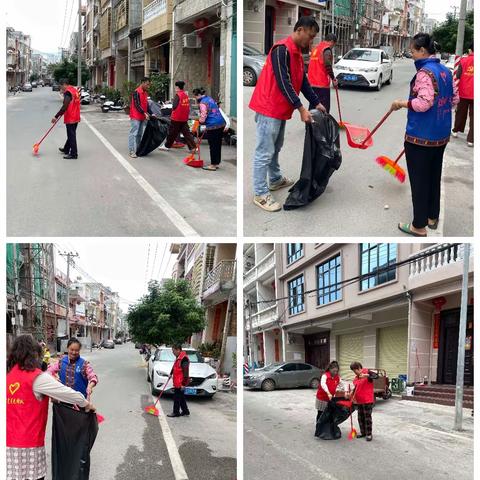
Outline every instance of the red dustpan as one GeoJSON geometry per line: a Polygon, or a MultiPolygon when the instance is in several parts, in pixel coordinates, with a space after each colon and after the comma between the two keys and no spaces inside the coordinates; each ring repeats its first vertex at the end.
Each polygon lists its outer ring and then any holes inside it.
{"type": "MultiPolygon", "coordinates": [[[[159,417],[159,412],[156,406],[158,402],[162,396],[165,390],[167,385],[171,378],[171,375],[170,375],[164,385],[162,390],[161,391],[154,404],[146,407],[144,409],[146,413],[159,417]]],[[[153,378],[152,381],[153,383],[153,378]]]]}
{"type": "Polygon", "coordinates": [[[200,146],[204,133],[203,135],[199,137],[198,143],[195,152],[192,153],[183,159],[183,163],[187,165],[188,166],[195,168],[201,168],[205,165],[202,159],[201,160],[200,146]],[[198,155],[198,158],[195,158],[196,154],[198,155]]]}

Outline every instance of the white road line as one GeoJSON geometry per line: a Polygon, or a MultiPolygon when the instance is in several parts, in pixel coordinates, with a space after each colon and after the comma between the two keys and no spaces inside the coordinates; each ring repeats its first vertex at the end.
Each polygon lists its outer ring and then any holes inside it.
{"type": "Polygon", "coordinates": [[[192,226],[188,224],[178,211],[175,210],[167,201],[164,197],[160,195],[150,183],[124,158],[102,134],[83,116],[83,120],[86,124],[105,146],[110,152],[145,192],[146,192],[156,205],[168,218],[181,233],[186,237],[193,236],[200,236],[192,226]]]}
{"type": "MultiPolygon", "coordinates": [[[[159,401],[157,404],[157,408],[159,412],[158,420],[163,434],[164,440],[166,444],[175,478],[175,480],[189,480],[186,472],[177,447],[171,431],[160,403],[159,401]]],[[[155,401],[157,397],[152,397],[153,401],[155,401]]]]}
{"type": "Polygon", "coordinates": [[[244,423],[244,427],[251,431],[255,435],[261,439],[264,443],[268,442],[277,450],[283,455],[291,458],[298,463],[301,463],[318,476],[318,480],[339,480],[338,478],[333,476],[326,472],[318,468],[318,466],[299,456],[292,452],[290,448],[286,448],[274,442],[271,438],[267,436],[250,426],[244,423]]]}

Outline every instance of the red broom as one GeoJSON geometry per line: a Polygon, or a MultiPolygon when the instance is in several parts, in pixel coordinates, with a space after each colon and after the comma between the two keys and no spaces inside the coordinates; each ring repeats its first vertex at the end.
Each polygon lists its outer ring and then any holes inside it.
{"type": "Polygon", "coordinates": [[[37,144],[36,142],[33,146],[33,154],[36,155],[38,154],[39,149],[40,145],[50,132],[55,126],[58,121],[60,117],[56,119],[56,120],[47,131],[45,134],[37,144]]]}
{"type": "MultiPolygon", "coordinates": [[[[163,394],[165,390],[167,385],[171,378],[170,374],[167,380],[164,385],[164,386],[156,400],[155,403],[144,408],[145,412],[147,413],[158,417],[159,416],[159,412],[156,406],[163,394]]],[[[152,377],[152,381],[153,383],[153,379],[152,377]]]]}
{"type": "Polygon", "coordinates": [[[376,158],[376,162],[385,170],[396,178],[400,183],[404,183],[406,178],[406,174],[403,168],[398,165],[398,162],[403,155],[406,150],[402,150],[402,151],[394,161],[386,156],[380,156],[376,158]]]}
{"type": "MultiPolygon", "coordinates": [[[[204,164],[203,160],[201,158],[200,149],[200,145],[203,138],[204,134],[203,134],[197,138],[199,138],[196,150],[192,153],[183,159],[183,163],[190,167],[197,168],[202,168],[204,164]],[[198,159],[194,159],[196,154],[198,154],[198,159]]],[[[199,124],[200,122],[196,121],[193,128],[192,127],[192,132],[196,132],[198,136],[199,124]]]]}
{"type": "Polygon", "coordinates": [[[345,129],[345,125],[342,119],[340,104],[339,97],[338,89],[338,85],[335,85],[335,90],[337,102],[337,106],[339,115],[339,126],[341,129],[345,129]]]}
{"type": "MultiPolygon", "coordinates": [[[[355,439],[357,436],[357,432],[353,425],[352,410],[353,405],[353,401],[355,397],[356,391],[355,392],[355,393],[352,399],[351,398],[350,414],[351,430],[348,436],[348,439],[351,440],[355,439]]],[[[349,383],[349,388],[348,390],[350,395],[351,388],[349,383]]]]}
{"type": "MultiPolygon", "coordinates": [[[[97,420],[98,424],[102,423],[105,419],[103,416],[98,413],[96,413],[97,420]]],[[[87,395],[87,399],[90,403],[90,394],[87,395]]]]}

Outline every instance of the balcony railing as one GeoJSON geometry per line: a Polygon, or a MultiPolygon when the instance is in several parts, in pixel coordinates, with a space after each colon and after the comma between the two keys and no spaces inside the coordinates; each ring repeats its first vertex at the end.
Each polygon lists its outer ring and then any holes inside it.
{"type": "Polygon", "coordinates": [[[244,286],[246,286],[257,279],[270,270],[275,267],[275,259],[274,252],[273,250],[268,254],[257,264],[249,271],[244,275],[244,286]]]}
{"type": "Polygon", "coordinates": [[[143,9],[143,24],[151,20],[156,17],[167,13],[167,0],[155,0],[143,9]]]}
{"type": "Polygon", "coordinates": [[[205,292],[215,285],[227,282],[235,282],[235,260],[222,260],[208,273],[205,279],[203,287],[203,292],[205,292]]]}
{"type": "MultiPolygon", "coordinates": [[[[276,304],[274,303],[270,306],[253,315],[252,316],[252,329],[258,328],[264,326],[273,322],[277,320],[277,315],[276,304]]],[[[247,322],[248,328],[249,326],[249,322],[247,322]]]]}
{"type": "MultiPolygon", "coordinates": [[[[464,257],[464,244],[439,244],[425,249],[418,253],[411,255],[413,261],[410,265],[410,278],[439,269],[452,264],[462,262],[464,257]],[[419,254],[425,254],[430,253],[428,256],[422,256],[422,258],[414,258],[419,256],[419,254]]],[[[470,256],[473,256],[473,245],[471,245],[470,256]]]]}

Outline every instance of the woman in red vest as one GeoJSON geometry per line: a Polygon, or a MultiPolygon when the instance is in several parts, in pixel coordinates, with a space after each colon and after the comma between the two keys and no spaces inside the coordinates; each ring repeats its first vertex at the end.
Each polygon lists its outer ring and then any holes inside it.
{"type": "Polygon", "coordinates": [[[7,403],[6,410],[7,432],[6,442],[7,448],[7,480],[41,480],[46,477],[45,433],[48,415],[49,397],[59,401],[77,405],[88,410],[94,410],[93,405],[84,398],[82,394],[63,385],[47,373],[41,371],[42,353],[41,346],[29,335],[22,335],[17,337],[8,356],[7,363],[7,403]]]}
{"type": "Polygon", "coordinates": [[[329,401],[334,397],[339,386],[343,387],[343,382],[339,375],[339,365],[337,361],[331,361],[321,379],[316,396],[317,421],[325,410],[329,401]]]}
{"type": "Polygon", "coordinates": [[[361,362],[354,362],[350,365],[350,369],[355,373],[355,377],[353,381],[355,387],[352,398],[353,398],[353,403],[357,406],[358,414],[358,418],[361,434],[356,437],[358,438],[366,437],[367,442],[372,440],[372,412],[375,400],[374,399],[374,389],[373,380],[379,376],[374,372],[362,367],[361,362]]]}
{"type": "Polygon", "coordinates": [[[184,81],[177,81],[175,84],[175,90],[176,94],[173,100],[173,110],[171,116],[171,121],[167,137],[164,145],[160,146],[158,150],[163,150],[168,151],[174,143],[179,133],[182,133],[191,153],[194,153],[196,149],[196,145],[195,140],[189,128],[188,123],[190,112],[190,102],[188,94],[184,91],[185,83],[184,81]]]}
{"type": "Polygon", "coordinates": [[[170,417],[190,416],[190,412],[186,403],[184,391],[186,386],[190,383],[189,372],[189,359],[186,353],[182,350],[182,346],[180,344],[176,344],[172,347],[172,351],[176,358],[171,373],[173,377],[174,393],[174,400],[173,413],[166,415],[170,417]]]}
{"type": "Polygon", "coordinates": [[[474,62],[473,42],[469,49],[468,56],[462,58],[457,72],[457,79],[459,79],[458,87],[460,100],[457,107],[454,127],[452,131],[452,136],[456,138],[459,132],[463,133],[466,125],[467,116],[469,116],[469,131],[467,137],[467,142],[468,146],[473,147],[474,121],[474,62]]]}

